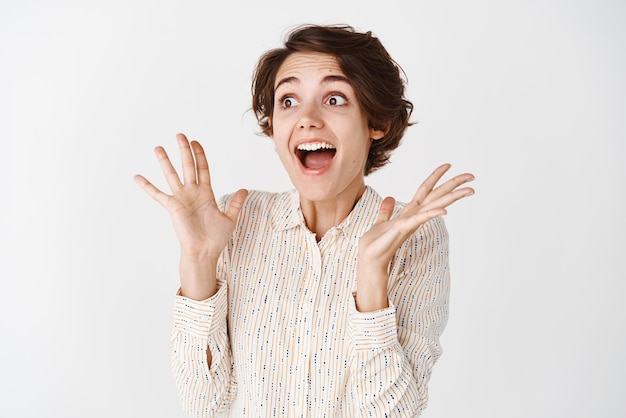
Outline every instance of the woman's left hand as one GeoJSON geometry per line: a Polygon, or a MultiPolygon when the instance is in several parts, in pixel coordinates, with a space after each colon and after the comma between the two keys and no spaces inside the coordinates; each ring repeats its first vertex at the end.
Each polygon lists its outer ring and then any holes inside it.
{"type": "Polygon", "coordinates": [[[450,168],[450,164],[444,164],[435,169],[429,177],[420,185],[413,198],[395,218],[391,218],[395,204],[395,199],[391,197],[385,198],[381,204],[378,218],[375,224],[361,238],[359,242],[357,272],[357,310],[362,311],[372,311],[387,307],[387,299],[388,265],[397,250],[421,225],[438,216],[445,215],[447,207],[461,198],[474,194],[474,190],[469,187],[459,187],[475,179],[473,175],[469,173],[460,174],[436,187],[437,183],[450,168]]]}

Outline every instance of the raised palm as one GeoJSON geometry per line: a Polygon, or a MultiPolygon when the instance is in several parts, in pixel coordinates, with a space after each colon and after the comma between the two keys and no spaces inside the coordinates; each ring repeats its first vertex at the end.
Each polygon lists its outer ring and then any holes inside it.
{"type": "Polygon", "coordinates": [[[201,254],[217,259],[231,235],[235,226],[238,215],[247,194],[247,190],[241,189],[235,193],[228,208],[223,212],[218,207],[212,188],[207,158],[201,145],[196,141],[189,142],[184,134],[178,134],[177,139],[181,155],[183,179],[177,173],[164,149],[160,147],[155,147],[155,153],[172,194],[167,194],[160,190],[144,177],[137,174],[134,179],[150,196],[167,210],[174,226],[181,248],[181,252],[187,256],[195,256],[201,254]]]}

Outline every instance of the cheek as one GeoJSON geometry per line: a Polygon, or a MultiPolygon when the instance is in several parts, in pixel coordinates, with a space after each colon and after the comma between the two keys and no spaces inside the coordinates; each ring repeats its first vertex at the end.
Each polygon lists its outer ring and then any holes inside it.
{"type": "Polygon", "coordinates": [[[277,118],[275,115],[270,126],[269,125],[269,129],[273,138],[280,138],[284,129],[283,127],[285,126],[284,122],[281,118],[277,118]]]}
{"type": "Polygon", "coordinates": [[[280,152],[284,152],[283,148],[287,148],[289,143],[290,135],[291,134],[290,130],[284,128],[284,125],[279,124],[273,126],[273,132],[271,137],[273,141],[275,146],[280,152]]]}
{"type": "Polygon", "coordinates": [[[278,138],[275,131],[275,135],[272,137],[272,141],[274,145],[274,149],[275,151],[278,155],[281,160],[283,160],[289,153],[289,151],[285,141],[281,140],[279,136],[278,138]]]}

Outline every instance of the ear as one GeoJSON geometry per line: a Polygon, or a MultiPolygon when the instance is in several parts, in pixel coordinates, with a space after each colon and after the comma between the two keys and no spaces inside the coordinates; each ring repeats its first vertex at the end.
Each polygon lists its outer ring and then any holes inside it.
{"type": "Polygon", "coordinates": [[[372,140],[378,140],[384,137],[387,132],[388,132],[388,127],[384,130],[376,129],[370,126],[369,131],[369,135],[372,140]]]}

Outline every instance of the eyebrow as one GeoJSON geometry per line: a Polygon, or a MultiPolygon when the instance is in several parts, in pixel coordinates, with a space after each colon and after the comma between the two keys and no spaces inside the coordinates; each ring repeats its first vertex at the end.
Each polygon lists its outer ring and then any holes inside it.
{"type": "MultiPolygon", "coordinates": [[[[321,84],[337,81],[344,82],[350,84],[348,78],[342,75],[329,75],[322,78],[321,84]]],[[[291,77],[286,77],[280,80],[276,85],[273,91],[275,91],[283,84],[295,82],[299,82],[298,78],[294,76],[289,76],[291,77]]]]}

